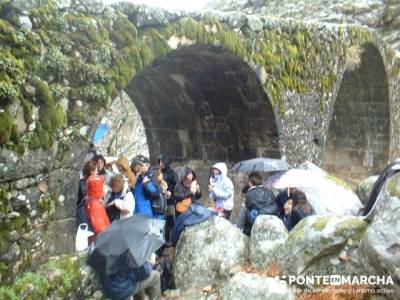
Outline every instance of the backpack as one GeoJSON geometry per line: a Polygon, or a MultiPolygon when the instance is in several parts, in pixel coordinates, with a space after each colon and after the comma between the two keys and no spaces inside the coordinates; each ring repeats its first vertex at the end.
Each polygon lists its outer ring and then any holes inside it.
{"type": "Polygon", "coordinates": [[[259,212],[255,209],[250,209],[252,210],[248,211],[246,216],[247,218],[248,223],[253,224],[254,224],[255,221],[257,217],[258,213],[259,212]]]}
{"type": "Polygon", "coordinates": [[[160,193],[158,197],[154,199],[151,199],[151,206],[154,214],[164,215],[166,213],[167,207],[167,203],[166,198],[164,194],[160,193]]]}
{"type": "Polygon", "coordinates": [[[76,216],[75,214],[76,220],[76,225],[78,228],[81,224],[85,223],[88,224],[88,230],[93,232],[93,228],[90,223],[89,219],[86,213],[85,207],[87,198],[85,196],[80,203],[76,205],[76,216]]]}

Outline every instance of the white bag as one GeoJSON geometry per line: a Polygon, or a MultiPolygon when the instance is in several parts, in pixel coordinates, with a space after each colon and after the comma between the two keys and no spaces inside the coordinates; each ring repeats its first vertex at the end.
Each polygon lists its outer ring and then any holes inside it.
{"type": "Polygon", "coordinates": [[[84,223],[83,223],[79,225],[76,236],[75,247],[76,251],[81,251],[85,250],[88,246],[88,237],[89,237],[95,234],[94,233],[88,230],[88,224],[84,223]]]}

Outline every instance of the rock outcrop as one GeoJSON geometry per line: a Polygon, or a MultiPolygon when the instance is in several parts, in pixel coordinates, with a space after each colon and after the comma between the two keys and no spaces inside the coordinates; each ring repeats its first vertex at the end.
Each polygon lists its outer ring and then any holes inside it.
{"type": "MultiPolygon", "coordinates": [[[[389,181],[385,192],[380,194],[375,212],[374,217],[371,223],[368,227],[360,243],[361,264],[364,268],[367,274],[382,275],[391,276],[394,282],[394,286],[384,286],[390,288],[394,288],[397,292],[392,295],[387,295],[394,299],[398,299],[400,287],[400,221],[399,217],[400,211],[400,199],[399,195],[390,197],[390,193],[395,193],[391,188],[391,181],[389,181]]],[[[395,183],[397,178],[393,178],[395,183]]]]}
{"type": "Polygon", "coordinates": [[[250,260],[253,267],[260,270],[265,270],[268,266],[275,258],[276,252],[288,237],[288,232],[282,221],[275,216],[261,215],[257,217],[252,229],[249,244],[249,248],[250,260]]]}
{"type": "Polygon", "coordinates": [[[290,233],[286,241],[280,248],[277,255],[277,262],[280,270],[286,275],[323,275],[330,274],[359,275],[363,274],[363,270],[360,264],[360,256],[358,248],[361,239],[367,227],[368,223],[361,218],[356,217],[311,216],[302,220],[290,233]]]}
{"type": "Polygon", "coordinates": [[[237,300],[245,300],[249,299],[260,300],[266,299],[277,300],[294,300],[295,296],[288,284],[284,281],[268,277],[261,277],[260,275],[240,272],[235,274],[220,291],[220,295],[221,299],[226,300],[234,299],[237,300]]]}
{"type": "Polygon", "coordinates": [[[201,289],[206,286],[223,282],[228,279],[230,273],[236,268],[243,264],[248,256],[248,238],[237,228],[224,218],[218,217],[214,217],[206,221],[186,228],[181,235],[177,246],[173,264],[173,275],[176,287],[183,290],[194,288],[201,289]]]}
{"type": "Polygon", "coordinates": [[[371,176],[365,179],[357,186],[356,193],[363,205],[366,205],[368,201],[370,194],[372,190],[373,186],[378,178],[378,176],[371,176]]]}

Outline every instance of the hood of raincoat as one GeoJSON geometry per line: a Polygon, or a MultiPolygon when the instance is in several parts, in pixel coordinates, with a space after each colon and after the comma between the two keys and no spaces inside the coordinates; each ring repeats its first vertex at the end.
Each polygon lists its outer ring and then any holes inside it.
{"type": "Polygon", "coordinates": [[[221,172],[221,176],[223,177],[227,176],[227,167],[225,163],[221,162],[217,163],[212,166],[213,169],[217,169],[221,172]]]}

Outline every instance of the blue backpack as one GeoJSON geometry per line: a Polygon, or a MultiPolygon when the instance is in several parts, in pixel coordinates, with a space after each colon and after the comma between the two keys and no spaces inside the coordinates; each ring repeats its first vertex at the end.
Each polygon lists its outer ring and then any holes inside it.
{"type": "Polygon", "coordinates": [[[254,224],[255,221],[257,217],[258,213],[256,209],[251,209],[251,210],[247,212],[247,219],[250,224],[254,224]]]}

